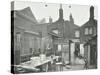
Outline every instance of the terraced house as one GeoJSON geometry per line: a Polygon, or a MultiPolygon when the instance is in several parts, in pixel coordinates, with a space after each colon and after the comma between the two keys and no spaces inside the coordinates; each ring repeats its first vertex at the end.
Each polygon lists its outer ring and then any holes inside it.
{"type": "Polygon", "coordinates": [[[94,65],[96,66],[97,64],[97,21],[94,17],[94,8],[92,5],[90,8],[89,15],[90,13],[89,20],[87,22],[83,24],[80,28],[75,31],[77,32],[78,31],[80,35],[81,36],[77,39],[80,39],[80,44],[83,44],[84,48],[83,55],[84,53],[85,59],[86,57],[88,61],[88,65],[91,65],[89,66],[94,65]]]}

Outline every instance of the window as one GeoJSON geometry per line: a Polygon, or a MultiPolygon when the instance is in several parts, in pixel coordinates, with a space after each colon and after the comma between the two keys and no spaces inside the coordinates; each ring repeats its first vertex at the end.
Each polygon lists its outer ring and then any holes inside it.
{"type": "Polygon", "coordinates": [[[92,34],[93,29],[91,27],[89,30],[89,34],[92,34]]]}
{"type": "Polygon", "coordinates": [[[75,37],[79,37],[80,36],[79,31],[76,31],[75,33],[75,37]]]}
{"type": "Polygon", "coordinates": [[[86,35],[90,34],[88,32],[88,28],[85,28],[85,35],[86,35]]]}
{"type": "Polygon", "coordinates": [[[61,51],[61,45],[58,45],[58,51],[61,51]]]}
{"type": "Polygon", "coordinates": [[[58,34],[59,33],[58,30],[53,30],[54,33],[58,34]]]}

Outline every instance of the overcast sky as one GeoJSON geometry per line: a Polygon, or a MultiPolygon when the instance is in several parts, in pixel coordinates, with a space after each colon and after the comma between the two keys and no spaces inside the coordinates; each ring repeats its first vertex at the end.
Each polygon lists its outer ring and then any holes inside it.
{"type": "MultiPolygon", "coordinates": [[[[16,1],[15,4],[14,8],[15,10],[19,10],[23,9],[27,7],[30,7],[33,13],[37,20],[42,20],[40,19],[46,18],[47,23],[50,15],[51,16],[53,20],[53,22],[57,20],[59,16],[59,12],[60,4],[50,3],[49,4],[45,3],[39,3],[35,2],[34,4],[34,2],[22,1],[16,1]]],[[[82,5],[76,5],[64,4],[62,5],[63,11],[63,15],[65,20],[69,20],[69,16],[71,12],[74,19],[75,24],[79,25],[80,26],[86,22],[87,20],[88,22],[89,16],[89,10],[90,6],[82,5]],[[70,7],[71,5],[71,9],[70,7]]],[[[94,14],[96,20],[97,18],[97,7],[94,7],[94,14]]]]}

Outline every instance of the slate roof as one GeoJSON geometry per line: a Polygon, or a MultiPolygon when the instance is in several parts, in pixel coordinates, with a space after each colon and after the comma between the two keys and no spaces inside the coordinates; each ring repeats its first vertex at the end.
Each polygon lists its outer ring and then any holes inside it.
{"type": "MultiPolygon", "coordinates": [[[[40,32],[44,31],[45,33],[46,31],[46,29],[47,23],[41,24],[38,23],[33,13],[32,12],[30,7],[25,8],[20,10],[13,10],[12,14],[13,13],[17,16],[15,17],[14,18],[14,27],[17,27],[18,29],[18,27],[25,30],[26,31],[40,32]]],[[[43,36],[45,36],[44,33],[43,36]]]]}
{"type": "Polygon", "coordinates": [[[33,13],[32,12],[30,7],[26,7],[28,8],[25,8],[21,10],[14,10],[16,13],[16,15],[21,17],[22,16],[26,18],[36,24],[38,23],[33,13]]]}

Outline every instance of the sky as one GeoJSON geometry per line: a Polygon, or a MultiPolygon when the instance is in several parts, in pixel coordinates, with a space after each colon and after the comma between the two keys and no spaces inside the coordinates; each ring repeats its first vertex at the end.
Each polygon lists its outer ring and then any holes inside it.
{"type": "MultiPolygon", "coordinates": [[[[14,5],[14,9],[16,10],[20,10],[26,8],[26,7],[30,7],[33,13],[37,20],[42,20],[44,17],[46,20],[46,22],[49,22],[49,16],[50,18],[50,15],[53,20],[53,22],[57,20],[58,20],[59,16],[59,12],[60,4],[56,3],[58,4],[52,3],[45,3],[39,2],[41,3],[37,2],[23,1],[15,1],[14,5]]],[[[74,19],[74,23],[79,26],[83,25],[85,22],[89,20],[89,14],[90,16],[89,12],[90,4],[89,6],[85,5],[76,5],[66,4],[62,4],[63,14],[64,20],[69,20],[70,13],[71,13],[74,19]]],[[[98,17],[97,13],[98,11],[96,6],[94,6],[94,18],[97,19],[98,17]]]]}

